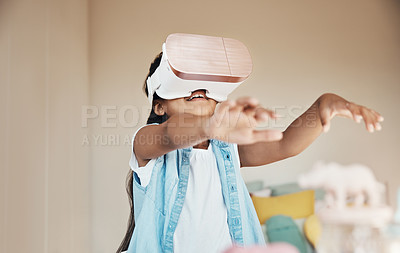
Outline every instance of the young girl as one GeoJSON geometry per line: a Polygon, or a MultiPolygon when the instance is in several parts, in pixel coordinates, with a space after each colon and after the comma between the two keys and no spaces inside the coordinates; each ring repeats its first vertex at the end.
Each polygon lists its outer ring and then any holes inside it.
{"type": "MultiPolygon", "coordinates": [[[[196,90],[188,97],[169,100],[162,99],[154,92],[151,113],[146,126],[139,129],[133,138],[133,151],[130,163],[131,170],[128,176],[127,190],[130,197],[131,213],[128,230],[118,252],[182,252],[186,253],[201,252],[221,252],[234,244],[246,246],[256,244],[264,244],[263,234],[251,200],[239,171],[240,167],[261,166],[299,154],[317,138],[322,131],[328,131],[331,119],[336,115],[351,118],[358,122],[364,120],[367,130],[371,132],[382,129],[379,122],[383,120],[382,116],[373,110],[350,102],[334,94],[324,94],[318,98],[308,110],[294,121],[283,133],[276,130],[255,130],[258,124],[276,116],[273,112],[261,107],[256,99],[248,97],[240,98],[235,101],[225,101],[217,105],[216,101],[207,97],[205,90],[196,90]]],[[[147,77],[152,75],[160,63],[162,52],[152,63],[147,77]]],[[[149,96],[145,82],[144,90],[149,96]]]]}

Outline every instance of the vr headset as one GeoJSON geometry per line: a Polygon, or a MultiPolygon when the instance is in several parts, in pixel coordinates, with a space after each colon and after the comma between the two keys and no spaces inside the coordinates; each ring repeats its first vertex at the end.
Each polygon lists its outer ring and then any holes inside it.
{"type": "Polygon", "coordinates": [[[228,95],[246,79],[250,74],[252,70],[252,62],[251,57],[245,45],[237,40],[229,38],[189,34],[175,33],[168,36],[165,42],[162,46],[162,58],[159,66],[151,76],[147,80],[147,88],[149,101],[152,105],[153,93],[164,99],[173,99],[185,97],[189,97],[193,91],[201,89],[206,90],[206,96],[220,102],[226,100],[228,95]]]}

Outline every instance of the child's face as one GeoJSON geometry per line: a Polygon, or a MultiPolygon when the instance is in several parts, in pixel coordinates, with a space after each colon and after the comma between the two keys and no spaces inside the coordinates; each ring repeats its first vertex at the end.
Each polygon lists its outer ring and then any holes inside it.
{"type": "Polygon", "coordinates": [[[212,99],[207,97],[205,90],[197,90],[192,92],[191,96],[187,97],[160,101],[161,107],[159,105],[157,109],[160,114],[166,113],[169,117],[175,114],[187,113],[185,114],[192,114],[198,116],[209,116],[213,114],[217,103],[216,101],[212,99]]]}

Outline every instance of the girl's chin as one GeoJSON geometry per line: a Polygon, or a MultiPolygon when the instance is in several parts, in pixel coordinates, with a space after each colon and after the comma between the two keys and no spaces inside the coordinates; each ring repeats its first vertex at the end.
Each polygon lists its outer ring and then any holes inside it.
{"type": "Polygon", "coordinates": [[[210,116],[213,114],[206,112],[208,113],[200,112],[187,112],[185,113],[191,114],[195,116],[210,116]]]}

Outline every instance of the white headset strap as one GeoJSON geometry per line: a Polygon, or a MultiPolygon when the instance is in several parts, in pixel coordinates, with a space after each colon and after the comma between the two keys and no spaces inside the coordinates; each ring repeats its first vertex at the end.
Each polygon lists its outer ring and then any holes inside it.
{"type": "Polygon", "coordinates": [[[152,75],[146,80],[147,86],[148,95],[148,99],[151,105],[152,105],[153,96],[156,90],[160,87],[161,83],[159,77],[160,68],[165,67],[163,63],[164,59],[167,59],[165,42],[164,44],[163,42],[162,49],[163,53],[162,57],[160,61],[160,64],[152,75]]]}
{"type": "Polygon", "coordinates": [[[153,96],[155,92],[160,86],[161,84],[159,80],[158,69],[160,68],[157,68],[155,72],[149,77],[148,78],[146,82],[147,83],[148,99],[150,103],[151,106],[152,104],[153,96]]]}

